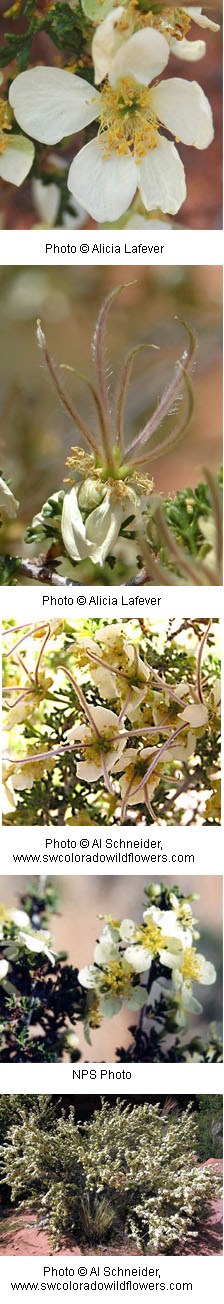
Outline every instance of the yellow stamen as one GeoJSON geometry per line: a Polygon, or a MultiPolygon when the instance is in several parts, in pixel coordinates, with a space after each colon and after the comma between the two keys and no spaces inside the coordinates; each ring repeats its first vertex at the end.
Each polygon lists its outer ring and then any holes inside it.
{"type": "Polygon", "coordinates": [[[3,99],[0,99],[0,154],[2,154],[6,148],[8,143],[7,136],[4,134],[12,130],[12,115],[10,107],[3,99]]]}
{"type": "Polygon", "coordinates": [[[112,152],[122,155],[128,155],[133,154],[139,159],[156,146],[159,124],[150,106],[150,91],[132,78],[122,78],[114,89],[108,85],[102,90],[101,99],[100,133],[106,132],[104,157],[108,158],[112,152]]]}
{"type": "Polygon", "coordinates": [[[200,962],[198,959],[196,950],[194,947],[185,949],[183,962],[181,968],[181,972],[183,977],[185,981],[194,980],[192,979],[199,980],[200,978],[200,962]]]}

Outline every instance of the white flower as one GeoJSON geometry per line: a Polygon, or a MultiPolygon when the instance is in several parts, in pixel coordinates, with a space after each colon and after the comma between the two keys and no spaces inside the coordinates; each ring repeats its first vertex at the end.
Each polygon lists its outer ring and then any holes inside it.
{"type": "Polygon", "coordinates": [[[0,960],[0,982],[3,981],[7,974],[9,969],[9,965],[7,961],[5,960],[0,960]]]}
{"type": "Polygon", "coordinates": [[[153,959],[159,958],[160,963],[172,970],[174,962],[180,963],[183,955],[183,949],[188,939],[191,944],[191,934],[187,934],[187,930],[182,929],[177,920],[175,914],[172,910],[162,911],[157,907],[153,906],[146,909],[143,915],[144,925],[136,926],[132,920],[123,920],[120,929],[120,934],[123,941],[131,942],[125,950],[125,959],[136,972],[143,972],[150,969],[153,959]]]}
{"type": "Polygon", "coordinates": [[[128,516],[128,510],[127,499],[121,499],[116,502],[109,489],[105,489],[104,496],[99,506],[90,512],[85,524],[79,508],[77,494],[74,486],[69,493],[64,496],[61,523],[61,531],[64,544],[68,555],[76,562],[88,557],[96,564],[103,566],[105,559],[113,549],[113,545],[117,540],[121,525],[128,516]]]}
{"type": "Polygon", "coordinates": [[[28,950],[37,954],[41,953],[45,954],[54,967],[55,962],[54,957],[49,948],[48,943],[50,940],[50,934],[47,930],[27,931],[19,930],[19,939],[25,946],[28,950]]]}
{"type": "Polygon", "coordinates": [[[186,191],[184,168],[174,144],[160,134],[160,124],[185,144],[193,145],[199,149],[207,148],[213,137],[212,113],[209,104],[199,84],[174,78],[148,89],[149,85],[165,68],[169,55],[169,48],[166,40],[158,31],[146,29],[135,33],[116,53],[110,75],[109,82],[100,93],[79,77],[57,68],[37,67],[21,74],[13,81],[9,94],[10,104],[21,127],[43,143],[54,144],[65,136],[78,131],[96,118],[100,119],[100,134],[85,145],[72,162],[68,176],[68,186],[76,200],[100,223],[117,220],[129,206],[138,187],[144,204],[149,211],[159,207],[163,212],[176,213],[185,199],[186,191]]]}
{"type": "Polygon", "coordinates": [[[21,134],[17,135],[12,135],[7,140],[7,144],[5,145],[2,154],[0,151],[0,177],[5,181],[13,184],[19,187],[24,181],[32,166],[35,152],[33,142],[21,134]]]}
{"type": "Polygon", "coordinates": [[[115,765],[126,745],[126,738],[119,734],[119,724],[117,715],[109,709],[99,706],[91,706],[92,725],[88,723],[73,726],[67,733],[68,740],[83,744],[82,751],[87,758],[77,764],[77,777],[89,783],[93,782],[104,774],[103,756],[105,756],[107,770],[113,770],[115,765]]]}
{"type": "MultiPolygon", "coordinates": [[[[32,182],[32,191],[33,201],[42,226],[50,228],[55,226],[59,211],[61,196],[61,191],[56,182],[51,182],[46,185],[38,178],[34,178],[32,182]]],[[[74,217],[71,212],[65,211],[63,214],[60,225],[73,230],[83,224],[86,214],[80,206],[75,204],[71,196],[70,202],[71,210],[74,206],[74,217]]]]}
{"type": "Polygon", "coordinates": [[[22,928],[30,927],[30,922],[28,914],[24,911],[9,909],[5,907],[0,907],[0,939],[2,940],[4,936],[4,924],[8,924],[12,923],[18,928],[24,927],[22,928]]]}
{"type": "Polygon", "coordinates": [[[198,522],[201,533],[207,545],[208,549],[206,556],[206,564],[210,567],[216,569],[217,561],[217,534],[216,525],[214,517],[212,513],[207,516],[200,516],[198,522]]]}
{"type": "Polygon", "coordinates": [[[203,954],[198,953],[194,947],[187,945],[183,955],[179,960],[175,960],[174,967],[173,981],[175,981],[177,985],[181,982],[190,983],[194,980],[203,985],[212,985],[216,979],[216,971],[214,965],[210,962],[206,960],[203,954]],[[177,965],[178,975],[175,972],[177,965]]]}
{"type": "Polygon", "coordinates": [[[95,991],[99,1002],[99,1010],[102,1015],[110,1018],[117,1014],[121,1008],[123,1003],[131,1010],[138,1010],[144,1005],[146,997],[146,989],[138,984],[133,985],[134,974],[133,970],[127,962],[120,954],[116,947],[116,954],[100,960],[98,955],[97,964],[86,966],[79,971],[78,977],[80,982],[86,989],[95,991]]]}
{"type": "Polygon", "coordinates": [[[78,1050],[80,1045],[79,1038],[75,1032],[76,1031],[67,1031],[63,1039],[65,1047],[67,1047],[71,1050],[74,1051],[78,1050]]]}
{"type": "MultiPolygon", "coordinates": [[[[95,72],[95,82],[97,86],[104,78],[110,74],[114,58],[120,47],[129,40],[131,34],[141,22],[142,14],[138,9],[134,12],[123,6],[116,6],[99,25],[94,34],[92,45],[92,55],[95,72]]],[[[205,41],[199,40],[193,42],[186,39],[184,35],[179,37],[173,36],[169,30],[169,11],[167,15],[167,27],[166,23],[166,10],[162,16],[162,22],[164,30],[164,37],[172,54],[183,60],[194,61],[203,57],[206,51],[205,41]]],[[[219,30],[219,25],[213,22],[202,14],[201,8],[189,8],[184,6],[181,10],[181,16],[193,21],[201,27],[219,30]]],[[[186,27],[190,26],[187,20],[186,27]]]]}
{"type": "MultiPolygon", "coordinates": [[[[2,519],[7,518],[12,519],[16,516],[19,505],[19,502],[15,498],[11,490],[3,478],[0,477],[0,516],[2,519]]],[[[0,174],[1,176],[1,169],[0,174]]]]}

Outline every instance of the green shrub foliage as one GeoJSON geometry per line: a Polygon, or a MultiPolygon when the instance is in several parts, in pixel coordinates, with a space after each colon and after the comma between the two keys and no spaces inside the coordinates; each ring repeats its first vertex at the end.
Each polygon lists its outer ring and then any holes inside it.
{"type": "Polygon", "coordinates": [[[209,1213],[209,1202],[220,1193],[219,1175],[208,1166],[201,1168],[196,1158],[197,1140],[197,1116],[192,1114],[190,1105],[181,1116],[161,1112],[159,1104],[140,1103],[133,1106],[120,1100],[112,1106],[105,1100],[87,1123],[76,1123],[73,1106],[68,1116],[62,1115],[55,1123],[51,1131],[44,1127],[43,1117],[40,1126],[35,1105],[28,1118],[25,1107],[20,1120],[9,1129],[7,1141],[1,1148],[1,1166],[3,1179],[11,1186],[12,1200],[38,1208],[38,1220],[50,1233],[54,1248],[60,1249],[64,1241],[70,1237],[81,1245],[107,1244],[127,1238],[142,1252],[171,1254],[177,1250],[182,1253],[189,1244],[196,1242],[199,1229],[209,1213]]]}

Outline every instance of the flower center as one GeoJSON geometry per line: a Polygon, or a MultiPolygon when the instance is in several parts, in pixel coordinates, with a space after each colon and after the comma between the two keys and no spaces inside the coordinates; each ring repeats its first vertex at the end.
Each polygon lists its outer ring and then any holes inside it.
{"type": "Polygon", "coordinates": [[[98,764],[100,760],[100,755],[102,751],[106,754],[110,752],[115,734],[117,740],[118,726],[109,726],[102,734],[99,740],[96,738],[94,732],[89,730],[87,731],[84,743],[86,742],[86,750],[85,761],[98,764]]]}
{"type": "Polygon", "coordinates": [[[7,146],[8,142],[6,133],[12,129],[12,116],[10,108],[3,99],[0,99],[0,155],[3,153],[7,146]]]}
{"type": "Polygon", "coordinates": [[[178,6],[167,8],[163,7],[156,7],[156,10],[151,10],[144,12],[144,2],[138,6],[135,0],[130,0],[133,7],[135,18],[135,30],[141,26],[149,26],[160,31],[167,39],[175,37],[176,39],[181,41],[186,35],[190,29],[191,25],[191,17],[187,14],[185,10],[178,6]]]}
{"type": "Polygon", "coordinates": [[[156,146],[158,129],[158,122],[150,107],[150,92],[148,88],[144,87],[132,78],[123,78],[117,84],[115,89],[108,85],[102,90],[101,99],[100,132],[106,132],[104,157],[108,158],[112,152],[122,155],[135,154],[139,159],[156,146]]]}
{"type": "Polygon", "coordinates": [[[200,976],[200,962],[197,956],[196,949],[192,947],[193,948],[186,948],[184,954],[184,958],[181,967],[181,972],[183,977],[186,981],[192,979],[199,980],[200,976]]]}
{"type": "Polygon", "coordinates": [[[160,927],[152,921],[148,921],[147,925],[137,928],[134,937],[134,941],[141,944],[145,948],[154,955],[158,954],[159,949],[161,949],[161,945],[165,946],[167,939],[163,938],[160,927]]]}
{"type": "Polygon", "coordinates": [[[122,962],[118,960],[112,960],[106,967],[106,968],[103,972],[103,978],[100,984],[102,990],[107,994],[109,991],[112,996],[123,996],[127,995],[130,989],[130,978],[132,974],[131,968],[125,971],[122,962]]]}

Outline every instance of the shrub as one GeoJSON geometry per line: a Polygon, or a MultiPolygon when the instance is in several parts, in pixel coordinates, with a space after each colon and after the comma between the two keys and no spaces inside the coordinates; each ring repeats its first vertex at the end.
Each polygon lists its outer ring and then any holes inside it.
{"type": "Polygon", "coordinates": [[[67,1119],[63,1114],[50,1132],[39,1128],[35,1108],[27,1122],[26,1109],[19,1127],[17,1122],[9,1131],[7,1142],[1,1149],[2,1178],[11,1184],[12,1199],[38,1207],[38,1219],[52,1236],[54,1248],[60,1248],[64,1239],[70,1236],[83,1246],[128,1237],[138,1249],[150,1253],[173,1253],[176,1248],[181,1251],[197,1235],[203,1219],[208,1214],[210,1201],[220,1193],[219,1176],[206,1166],[203,1171],[197,1166],[196,1151],[197,1120],[189,1107],[180,1117],[166,1116],[160,1111],[160,1106],[146,1103],[133,1105],[118,1100],[112,1108],[105,1101],[89,1121],[79,1125],[75,1120],[72,1107],[67,1119]]]}

